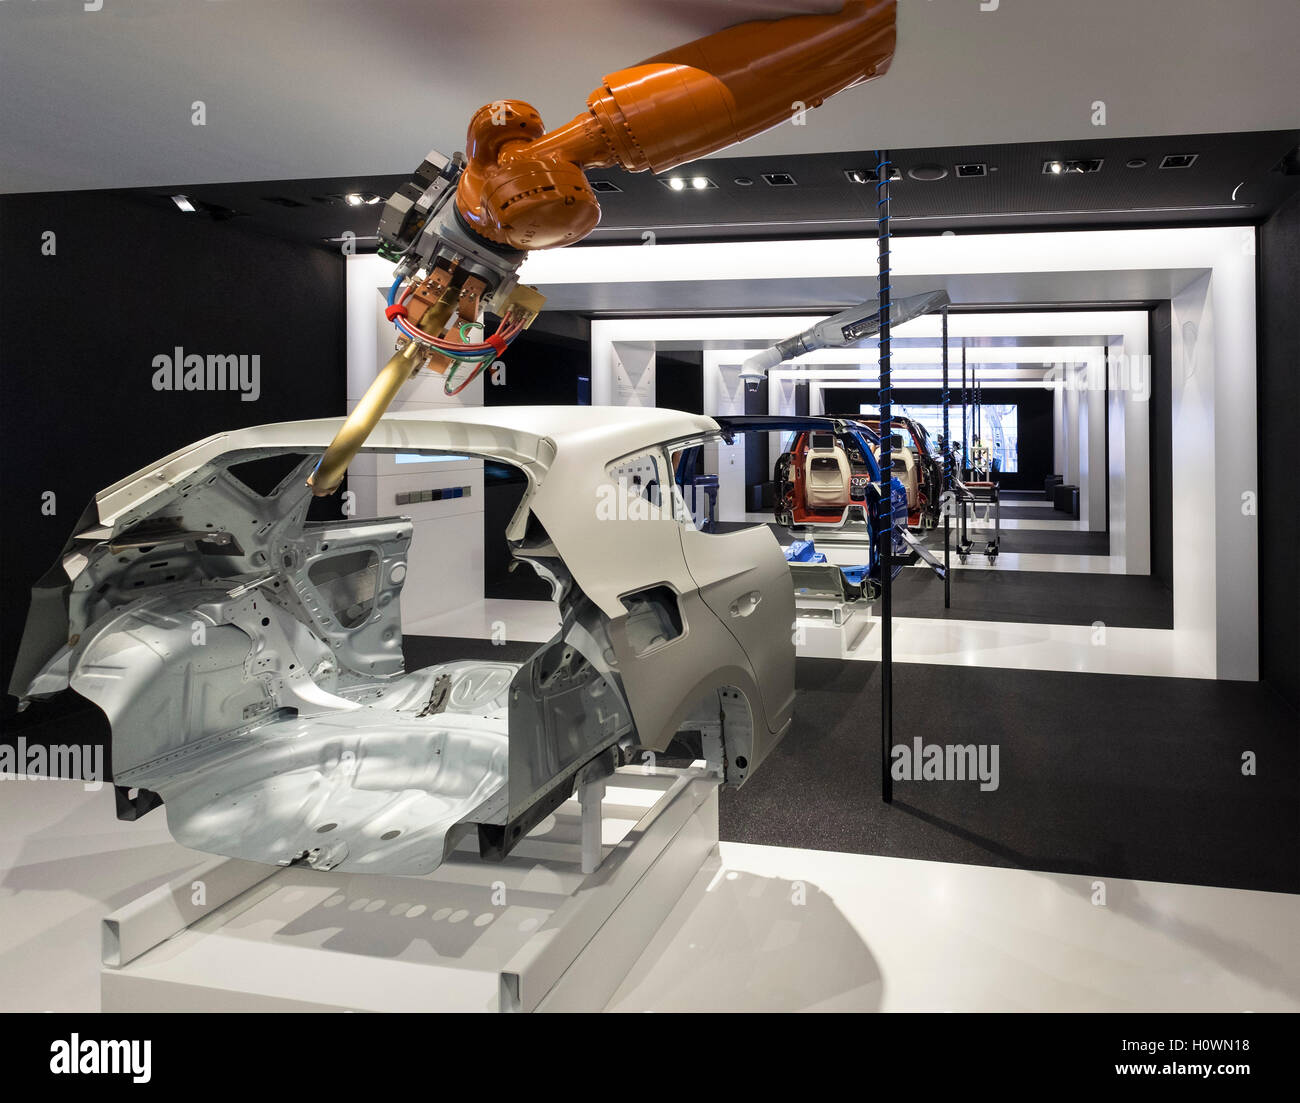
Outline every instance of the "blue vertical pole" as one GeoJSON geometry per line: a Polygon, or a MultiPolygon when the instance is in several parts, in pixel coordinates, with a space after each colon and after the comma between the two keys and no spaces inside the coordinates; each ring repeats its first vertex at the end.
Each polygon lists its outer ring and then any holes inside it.
{"type": "Polygon", "coordinates": [[[879,352],[878,402],[879,410],[881,491],[877,524],[881,586],[881,687],[881,743],[882,801],[892,802],[891,754],[892,750],[892,610],[891,604],[893,507],[892,502],[892,426],[890,358],[890,213],[889,180],[891,167],[887,151],[877,153],[879,352]]]}

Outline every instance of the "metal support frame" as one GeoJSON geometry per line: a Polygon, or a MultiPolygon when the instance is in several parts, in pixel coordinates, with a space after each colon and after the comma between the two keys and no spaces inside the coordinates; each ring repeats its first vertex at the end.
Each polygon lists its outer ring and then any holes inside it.
{"type": "Polygon", "coordinates": [[[430,876],[340,875],[325,889],[325,875],[299,866],[278,867],[231,859],[211,859],[105,917],[100,990],[104,1011],[309,1009],[375,1011],[572,1011],[604,1008],[640,957],[650,935],[661,927],[718,846],[718,777],[699,769],[624,767],[592,786],[607,789],[607,854],[595,874],[578,874],[576,828],[595,819],[576,801],[560,806],[553,819],[521,840],[508,861],[486,873],[471,835],[430,876]],[[496,915],[489,929],[406,955],[393,949],[394,910],[339,907],[330,915],[342,946],[320,944],[320,901],[335,890],[341,897],[401,900],[425,913],[457,909],[496,915]],[[197,879],[207,887],[200,903],[192,890],[197,879]]]}
{"type": "Polygon", "coordinates": [[[949,423],[949,366],[948,329],[949,311],[946,305],[942,312],[942,408],[944,463],[943,482],[940,499],[944,520],[944,535],[945,539],[944,564],[945,609],[950,608],[950,519],[952,504],[951,492],[952,482],[952,454],[949,423]]]}
{"type": "Polygon", "coordinates": [[[962,347],[962,386],[961,390],[963,447],[962,462],[962,477],[966,479],[969,468],[969,428],[967,422],[967,366],[966,343],[963,338],[962,347]]]}
{"type": "Polygon", "coordinates": [[[578,799],[580,808],[581,826],[580,852],[581,870],[584,875],[593,873],[602,862],[602,803],[606,793],[606,777],[597,780],[584,782],[578,786],[578,799]]]}
{"type": "Polygon", "coordinates": [[[877,152],[877,182],[879,341],[878,405],[880,438],[879,461],[882,485],[879,500],[878,532],[881,593],[881,722],[881,761],[882,801],[892,802],[891,754],[892,750],[892,542],[893,538],[892,471],[892,408],[890,358],[890,207],[889,180],[891,169],[888,151],[877,152]]]}

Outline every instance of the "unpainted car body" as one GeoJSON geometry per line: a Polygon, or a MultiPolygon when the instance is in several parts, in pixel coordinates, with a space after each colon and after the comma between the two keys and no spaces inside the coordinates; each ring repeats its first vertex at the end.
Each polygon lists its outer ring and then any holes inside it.
{"type": "Polygon", "coordinates": [[[37,585],[11,688],[25,702],[71,688],[102,708],[111,723],[113,776],[128,819],[161,801],[175,839],[196,849],[264,862],[372,872],[427,874],[471,831],[484,857],[501,858],[582,779],[607,773],[639,747],[665,750],[679,730],[699,730],[707,757],[728,784],[743,784],[790,727],[793,699],[793,591],[783,554],[765,525],[718,535],[698,531],[673,490],[670,448],[719,436],[713,419],[673,411],[578,407],[526,407],[407,413],[383,418],[367,443],[367,452],[444,453],[503,462],[522,470],[528,484],[505,534],[513,554],[548,580],[562,616],[560,632],[524,663],[461,660],[407,674],[403,665],[400,602],[414,526],[406,517],[309,522],[307,477],[343,421],[335,419],[268,425],[208,437],[105,489],[88,508],[59,561],[37,585]],[[243,464],[278,458],[291,466],[274,490],[261,495],[238,477],[243,464]]]}

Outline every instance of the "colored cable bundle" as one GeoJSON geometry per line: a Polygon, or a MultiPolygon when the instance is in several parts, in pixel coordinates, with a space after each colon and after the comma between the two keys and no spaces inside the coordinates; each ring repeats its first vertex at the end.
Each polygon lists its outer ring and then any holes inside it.
{"type": "Polygon", "coordinates": [[[450,396],[457,395],[473,382],[487,365],[491,364],[523,330],[525,323],[523,318],[512,314],[503,320],[495,333],[480,342],[471,342],[466,339],[466,331],[475,326],[482,328],[482,323],[475,321],[463,322],[459,328],[460,342],[451,341],[425,332],[410,321],[404,304],[414,290],[414,285],[409,286],[399,295],[399,290],[405,281],[403,277],[398,277],[390,287],[386,315],[399,331],[410,340],[418,341],[454,362],[444,382],[444,392],[450,396]],[[462,363],[474,364],[474,372],[454,387],[451,385],[457,368],[462,363]]]}

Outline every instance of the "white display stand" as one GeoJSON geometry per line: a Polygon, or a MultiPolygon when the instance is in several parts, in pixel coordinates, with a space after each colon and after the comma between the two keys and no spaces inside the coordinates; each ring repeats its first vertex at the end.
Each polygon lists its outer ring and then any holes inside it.
{"type": "Polygon", "coordinates": [[[102,989],[104,1011],[322,1010],[413,1011],[602,1010],[718,842],[718,779],[702,769],[624,767],[600,786],[587,786],[588,815],[573,797],[536,828],[504,862],[481,861],[473,837],[432,875],[418,878],[336,873],[218,859],[105,917],[102,989]],[[582,867],[595,863],[593,800],[601,789],[601,860],[589,874],[582,867]]]}
{"type": "Polygon", "coordinates": [[[880,622],[878,617],[873,615],[868,602],[846,603],[832,599],[801,596],[796,597],[796,610],[797,654],[801,657],[845,659],[862,648],[880,622]]]}

